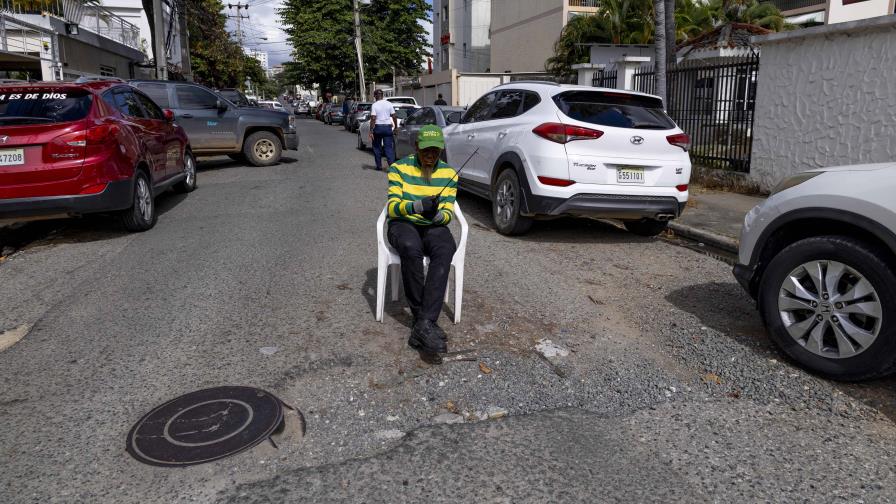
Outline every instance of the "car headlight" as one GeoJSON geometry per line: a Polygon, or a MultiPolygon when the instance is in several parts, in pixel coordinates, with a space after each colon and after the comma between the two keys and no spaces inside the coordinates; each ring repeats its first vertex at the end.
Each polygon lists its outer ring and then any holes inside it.
{"type": "Polygon", "coordinates": [[[819,171],[808,171],[810,172],[805,172],[786,178],[781,182],[772,190],[771,195],[773,195],[803,183],[823,173],[819,171]]]}

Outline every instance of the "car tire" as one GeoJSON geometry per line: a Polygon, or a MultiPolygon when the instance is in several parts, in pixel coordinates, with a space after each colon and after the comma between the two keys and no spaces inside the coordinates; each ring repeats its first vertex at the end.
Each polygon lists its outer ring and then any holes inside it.
{"type": "Polygon", "coordinates": [[[896,370],[896,322],[888,314],[896,313],[896,275],[883,259],[884,253],[877,248],[854,238],[842,236],[821,236],[801,240],[785,248],[772,259],[761,278],[758,300],[761,314],[773,342],[787,355],[806,369],[828,378],[845,381],[858,381],[886,375],[896,370]],[[822,280],[821,296],[808,272],[815,269],[822,280]],[[810,299],[801,304],[791,300],[810,299]],[[858,293],[850,287],[860,284],[858,293]],[[789,293],[802,288],[798,296],[789,293]],[[853,296],[863,293],[857,300],[853,296]]]}
{"type": "Polygon", "coordinates": [[[668,228],[668,221],[661,221],[653,219],[643,219],[639,220],[634,220],[624,221],[623,224],[628,231],[639,236],[652,237],[659,235],[668,228]]]}
{"type": "Polygon", "coordinates": [[[282,152],[282,146],[279,139],[275,134],[268,131],[258,131],[248,136],[244,143],[243,149],[243,153],[249,163],[255,166],[269,166],[277,163],[280,159],[282,152]]]}
{"type": "Polygon", "coordinates": [[[174,186],[174,190],[179,193],[188,193],[193,191],[198,187],[197,178],[197,173],[196,162],[191,152],[185,150],[184,157],[184,172],[186,176],[183,181],[179,182],[174,186]]]}
{"type": "Polygon", "coordinates": [[[366,150],[366,147],[363,141],[360,131],[357,134],[357,148],[360,150],[366,150]]]}
{"type": "Polygon", "coordinates": [[[138,170],[135,174],[133,188],[131,207],[120,212],[119,216],[123,225],[128,231],[135,232],[141,232],[151,229],[157,221],[157,217],[153,192],[152,185],[149,178],[145,172],[138,170]]]}
{"type": "Polygon", "coordinates": [[[518,178],[513,169],[506,169],[498,175],[492,194],[493,219],[499,233],[506,235],[518,235],[526,233],[532,227],[533,219],[520,215],[522,195],[518,178]]]}

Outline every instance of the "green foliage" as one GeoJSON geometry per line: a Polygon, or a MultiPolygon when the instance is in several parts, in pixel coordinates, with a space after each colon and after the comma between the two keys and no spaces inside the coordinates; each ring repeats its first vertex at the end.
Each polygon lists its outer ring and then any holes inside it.
{"type": "MultiPolygon", "coordinates": [[[[351,92],[357,89],[357,63],[354,39],[352,0],[286,0],[279,12],[289,41],[293,47],[293,62],[284,64],[287,80],[309,88],[317,82],[322,89],[337,92],[351,92]]],[[[391,79],[392,67],[403,74],[416,73],[428,52],[429,42],[425,31],[418,21],[428,19],[429,6],[425,0],[372,0],[371,4],[361,8],[362,44],[364,55],[365,77],[370,81],[391,79]]]]}
{"type": "MultiPolygon", "coordinates": [[[[569,21],[554,46],[554,55],[546,61],[546,69],[559,76],[568,76],[572,74],[571,65],[588,61],[588,44],[595,43],[639,44],[653,43],[653,4],[651,0],[604,0],[598,13],[592,16],[579,16],[569,21]]],[[[778,9],[772,3],[753,0],[710,0],[705,3],[701,0],[675,0],[676,42],[680,43],[709,31],[723,24],[732,22],[752,24],[774,31],[779,31],[790,28],[785,22],[778,9]]]]}
{"type": "Polygon", "coordinates": [[[258,61],[246,55],[236,41],[231,39],[225,27],[227,17],[222,13],[223,5],[220,0],[185,0],[188,14],[187,20],[189,33],[191,63],[194,80],[210,87],[220,88],[229,87],[242,87],[247,77],[256,83],[263,84],[266,79],[265,73],[258,61]]]}

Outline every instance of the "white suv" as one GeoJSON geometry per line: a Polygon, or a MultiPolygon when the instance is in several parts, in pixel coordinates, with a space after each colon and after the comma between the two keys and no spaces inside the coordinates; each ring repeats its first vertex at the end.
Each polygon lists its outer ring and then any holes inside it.
{"type": "Polygon", "coordinates": [[[745,219],[740,243],[739,262],[734,268],[734,275],[756,300],[772,340],[788,355],[810,370],[835,379],[858,380],[879,376],[896,370],[896,163],[884,163],[813,170],[788,178],[779,185],[768,199],[750,211],[745,219]]]}
{"type": "Polygon", "coordinates": [[[448,161],[457,169],[470,158],[460,177],[460,188],[492,200],[494,222],[499,232],[510,235],[527,232],[534,218],[568,215],[620,219],[631,232],[648,236],[659,234],[666,228],[668,221],[679,216],[687,201],[691,165],[688,153],[689,139],[664,112],[661,99],[655,96],[632,92],[582,86],[560,85],[547,82],[513,82],[494,88],[475,102],[462,116],[456,113],[445,130],[448,161]]]}

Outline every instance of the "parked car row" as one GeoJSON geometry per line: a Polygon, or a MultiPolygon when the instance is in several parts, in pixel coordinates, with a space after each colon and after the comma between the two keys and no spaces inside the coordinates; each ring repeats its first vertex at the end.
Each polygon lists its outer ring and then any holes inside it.
{"type": "Polygon", "coordinates": [[[128,82],[117,79],[86,79],[72,82],[7,83],[0,86],[0,219],[76,215],[92,213],[116,213],[129,231],[141,231],[152,228],[156,221],[154,197],[170,188],[188,193],[197,187],[196,156],[225,154],[262,166],[277,163],[284,149],[295,149],[299,146],[293,116],[284,112],[239,106],[220,94],[194,83],[140,80],[128,82]]]}

